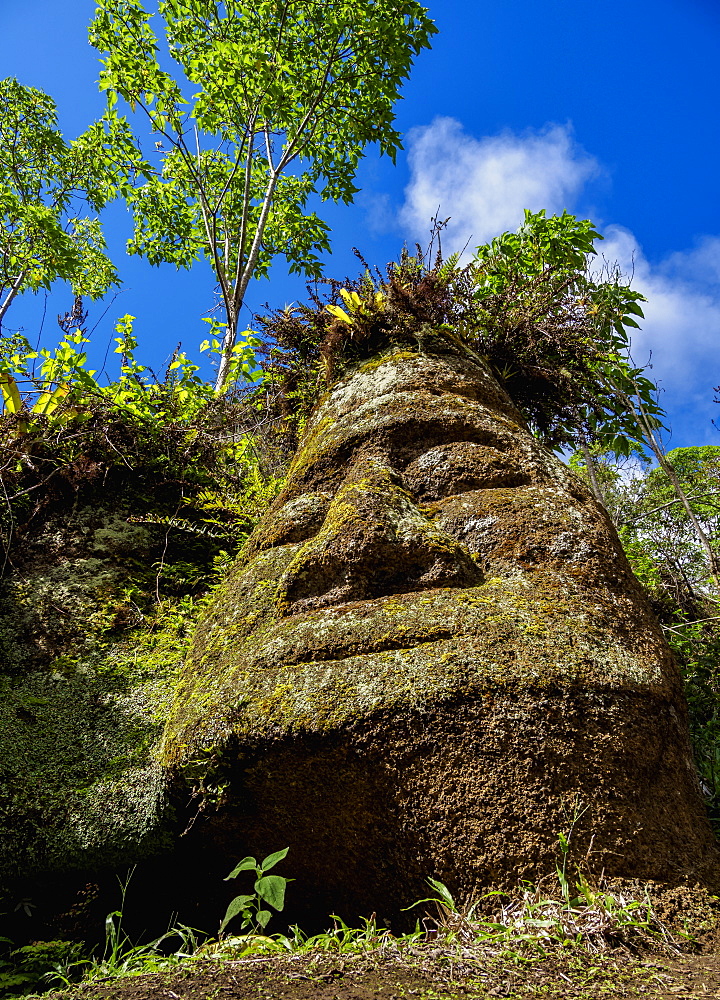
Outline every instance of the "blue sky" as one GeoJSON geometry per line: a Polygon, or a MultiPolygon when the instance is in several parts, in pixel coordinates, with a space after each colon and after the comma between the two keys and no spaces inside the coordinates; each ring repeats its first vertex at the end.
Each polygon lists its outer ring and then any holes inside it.
{"type": "MultiPolygon", "coordinates": [[[[395,259],[404,240],[425,242],[434,210],[453,218],[445,250],[486,241],[501,230],[518,228],[525,208],[572,212],[592,218],[607,238],[599,250],[634,275],[634,286],[647,295],[646,322],[633,347],[637,362],[651,360],[673,431],[669,446],[720,443],[711,419],[720,419],[720,407],[712,403],[714,386],[720,384],[720,85],[720,6],[713,0],[606,0],[602,5],[559,0],[489,3],[446,0],[429,5],[440,32],[420,57],[397,110],[405,147],[395,167],[370,152],[358,173],[360,192],[353,207],[322,206],[321,213],[333,228],[333,252],[325,273],[339,278],[358,269],[350,248],[357,245],[372,264],[395,259]]],[[[94,4],[81,0],[0,0],[0,73],[44,90],[56,99],[65,136],[72,139],[102,112],[103,101],[96,88],[98,57],[85,41],[94,4]]],[[[206,332],[201,319],[214,304],[212,278],[204,264],[187,273],[166,266],[156,270],[124,253],[130,217],[117,203],[106,214],[108,238],[125,286],[115,300],[91,305],[94,349],[101,360],[120,314],[134,313],[143,357],[158,368],[180,341],[191,354],[206,332]]],[[[55,314],[71,305],[69,291],[50,296],[24,297],[8,312],[5,329],[21,328],[33,341],[45,311],[44,341],[56,340],[55,314]]],[[[304,282],[287,278],[280,264],[251,293],[248,307],[279,306],[304,297],[304,282]]]]}

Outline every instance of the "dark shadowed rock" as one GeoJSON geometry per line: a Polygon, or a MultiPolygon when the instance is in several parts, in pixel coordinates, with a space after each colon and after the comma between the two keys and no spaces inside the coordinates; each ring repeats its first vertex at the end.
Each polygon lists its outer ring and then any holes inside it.
{"type": "Polygon", "coordinates": [[[364,363],[334,385],[313,413],[283,492],[255,532],[201,624],[179,685],[164,741],[164,762],[182,773],[197,773],[199,759],[212,761],[202,787],[214,790],[215,811],[207,808],[188,836],[223,859],[291,846],[286,866],[298,912],[393,915],[423,894],[426,875],[440,879],[462,898],[492,884],[507,885],[553,872],[559,834],[574,825],[572,857],[591,872],[668,882],[715,880],[716,854],[694,774],[678,671],[605,514],[580,480],[536,441],[481,359],[445,333],[424,337],[422,354],[398,348],[364,363]]]}

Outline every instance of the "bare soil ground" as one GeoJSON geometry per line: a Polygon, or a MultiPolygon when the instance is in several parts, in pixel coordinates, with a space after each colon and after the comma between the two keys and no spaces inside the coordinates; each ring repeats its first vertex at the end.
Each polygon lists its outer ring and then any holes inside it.
{"type": "Polygon", "coordinates": [[[653,956],[591,955],[560,951],[543,957],[464,960],[456,962],[444,952],[434,954],[432,947],[425,946],[403,955],[364,954],[338,955],[319,954],[255,956],[241,959],[195,961],[177,970],[95,982],[50,995],[54,1000],[412,1000],[483,1000],[493,998],[555,998],[559,1000],[594,1000],[598,998],[654,998],[658,1000],[707,1000],[720,997],[720,955],[653,956]]]}

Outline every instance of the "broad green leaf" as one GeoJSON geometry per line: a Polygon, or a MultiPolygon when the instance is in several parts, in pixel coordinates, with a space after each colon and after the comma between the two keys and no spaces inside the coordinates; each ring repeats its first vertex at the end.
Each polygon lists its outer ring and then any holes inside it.
{"type": "Polygon", "coordinates": [[[17,286],[19,293],[49,289],[58,278],[69,281],[75,294],[97,298],[118,281],[117,274],[106,253],[99,222],[84,212],[96,213],[115,195],[114,173],[105,162],[100,139],[102,127],[97,123],[70,144],[66,143],[58,129],[55,105],[51,98],[34,88],[24,87],[11,77],[0,81],[0,242],[3,251],[0,257],[0,287],[17,286]]]}
{"type": "Polygon", "coordinates": [[[256,882],[254,888],[258,895],[267,903],[279,911],[283,909],[287,880],[279,876],[269,875],[261,878],[256,882]]]}
{"type": "Polygon", "coordinates": [[[236,897],[230,902],[220,926],[220,931],[223,931],[231,919],[241,913],[245,912],[250,904],[254,901],[255,895],[241,895],[236,897]]]}
{"type": "Polygon", "coordinates": [[[249,856],[241,860],[237,865],[224,880],[234,879],[240,872],[248,870],[257,870],[258,866],[255,858],[249,856]]]}
{"type": "MultiPolygon", "coordinates": [[[[289,851],[289,848],[285,848],[266,857],[262,862],[260,866],[263,872],[267,872],[269,870],[286,857],[289,851]]],[[[246,439],[243,443],[244,446],[243,451],[248,445],[250,440],[246,439]]]]}

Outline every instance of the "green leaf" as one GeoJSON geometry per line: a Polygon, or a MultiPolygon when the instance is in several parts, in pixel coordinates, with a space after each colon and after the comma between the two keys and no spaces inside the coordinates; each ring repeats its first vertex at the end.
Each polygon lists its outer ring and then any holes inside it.
{"type": "Polygon", "coordinates": [[[239,914],[244,912],[255,899],[255,895],[241,895],[234,898],[230,903],[220,926],[221,933],[229,922],[232,919],[239,914]]]}
{"type": "Polygon", "coordinates": [[[262,862],[260,866],[263,872],[266,872],[272,868],[276,864],[287,856],[289,849],[288,847],[266,857],[262,862]]]}
{"type": "Polygon", "coordinates": [[[429,877],[427,879],[428,884],[437,892],[441,900],[449,907],[454,911],[456,907],[453,897],[445,885],[439,881],[429,877]]]}
{"type": "Polygon", "coordinates": [[[240,861],[237,865],[224,880],[228,880],[236,878],[239,873],[243,871],[250,870],[256,871],[258,867],[256,859],[248,856],[240,861]]]}
{"type": "Polygon", "coordinates": [[[258,895],[267,903],[280,912],[283,908],[287,880],[279,876],[272,875],[268,876],[264,876],[256,882],[254,888],[258,895]]]}

